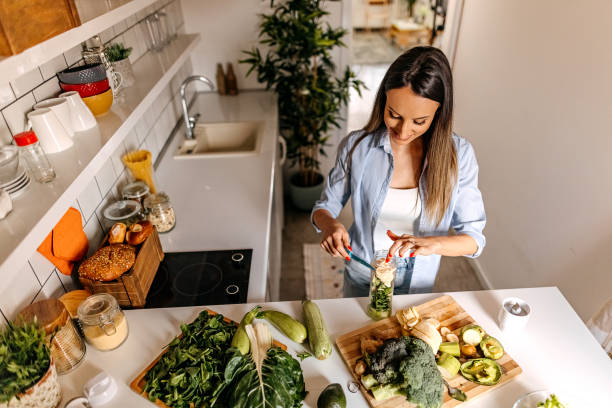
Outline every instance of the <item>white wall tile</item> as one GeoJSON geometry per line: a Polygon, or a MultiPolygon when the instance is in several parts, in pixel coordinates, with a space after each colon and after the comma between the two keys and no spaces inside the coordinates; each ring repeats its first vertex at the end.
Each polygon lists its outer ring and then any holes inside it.
{"type": "Polygon", "coordinates": [[[16,99],[12,89],[9,83],[7,82],[0,85],[0,108],[2,108],[12,102],[16,99]]]}
{"type": "Polygon", "coordinates": [[[5,120],[3,115],[0,112],[0,144],[10,144],[12,141],[12,135],[5,120]]]}
{"type": "Polygon", "coordinates": [[[107,44],[115,35],[114,27],[110,27],[105,30],[99,34],[99,36],[103,44],[107,44]]]}
{"type": "Polygon", "coordinates": [[[98,204],[102,198],[95,179],[92,178],[88,184],[79,196],[77,200],[80,207],[83,212],[83,217],[88,221],[94,212],[98,204]]]}
{"type": "MultiPolygon", "coordinates": [[[[123,171],[125,167],[123,163],[122,158],[125,153],[125,147],[123,143],[121,143],[117,148],[113,154],[112,154],[110,159],[116,175],[120,175],[123,171]]],[[[134,130],[131,131],[134,132],[134,130]]]]}
{"type": "Polygon", "coordinates": [[[65,58],[68,65],[69,66],[71,66],[83,58],[81,52],[82,48],[80,44],[76,46],[65,52],[64,53],[65,58]]]}
{"type": "Polygon", "coordinates": [[[140,145],[135,129],[132,129],[132,130],[128,135],[124,141],[125,151],[127,153],[132,151],[139,150],[140,146],[140,145]]]}
{"type": "Polygon", "coordinates": [[[81,215],[82,226],[84,226],[86,222],[86,221],[85,217],[84,217],[79,204],[76,199],[75,200],[72,205],[72,207],[78,210],[81,215]]]}
{"type": "Polygon", "coordinates": [[[137,35],[136,31],[138,30],[138,26],[135,26],[123,33],[123,35],[126,47],[131,47],[133,48],[132,52],[129,57],[130,61],[133,63],[142,55],[139,52],[139,47],[137,35]]]}
{"type": "Polygon", "coordinates": [[[101,225],[98,220],[96,215],[94,213],[90,218],[85,226],[84,230],[88,239],[89,247],[87,257],[90,257],[98,248],[103,238],[103,233],[101,225]]]}
{"type": "Polygon", "coordinates": [[[113,187],[113,191],[116,197],[121,197],[122,195],[122,191],[123,187],[133,181],[130,173],[126,168],[117,179],[113,187]]]}
{"type": "Polygon", "coordinates": [[[3,275],[3,277],[0,281],[0,293],[3,293],[0,297],[0,308],[9,320],[13,320],[22,309],[30,304],[41,287],[28,262],[25,262],[23,267],[17,271],[12,271],[3,275]]]}
{"type": "Polygon", "coordinates": [[[115,34],[116,35],[122,34],[124,32],[128,29],[128,26],[127,19],[118,23],[114,26],[113,27],[115,34]]]}
{"type": "Polygon", "coordinates": [[[65,290],[69,291],[77,289],[77,286],[73,280],[71,276],[67,276],[56,270],[56,273],[63,285],[65,290]]]}
{"type": "Polygon", "coordinates": [[[36,276],[41,284],[45,282],[49,276],[55,269],[55,265],[37,251],[34,251],[28,261],[36,276]]]}
{"type": "Polygon", "coordinates": [[[132,15],[128,17],[127,17],[125,21],[126,25],[126,28],[128,28],[135,24],[138,20],[136,15],[132,15]]]}
{"type": "Polygon", "coordinates": [[[103,214],[104,210],[111,204],[117,201],[116,194],[113,188],[105,197],[100,203],[96,209],[95,215],[99,221],[102,228],[102,232],[105,233],[110,226],[106,225],[106,221],[103,214]]]}
{"type": "Polygon", "coordinates": [[[159,148],[157,144],[157,139],[153,129],[152,131],[144,142],[143,146],[145,150],[147,150],[151,152],[152,156],[152,162],[154,163],[157,158],[159,152],[159,148]]]}
{"type": "Polygon", "coordinates": [[[10,130],[13,135],[24,131],[26,124],[26,113],[32,110],[32,106],[36,103],[32,93],[29,93],[24,96],[13,103],[2,111],[10,130]]]}
{"type": "Polygon", "coordinates": [[[106,196],[106,195],[111,188],[115,181],[117,176],[114,170],[113,165],[110,158],[102,167],[95,177],[102,196],[106,196]]]}
{"type": "Polygon", "coordinates": [[[140,23],[132,28],[135,32],[137,42],[136,51],[137,55],[136,59],[140,58],[144,54],[148,51],[147,41],[145,37],[146,33],[143,29],[145,23],[140,23]]]}
{"type": "Polygon", "coordinates": [[[53,77],[38,87],[34,89],[33,93],[36,101],[42,101],[42,100],[57,96],[61,91],[57,77],[53,77]]]}
{"type": "Polygon", "coordinates": [[[57,274],[54,271],[43,284],[43,286],[39,293],[35,297],[34,301],[39,301],[52,298],[58,298],[65,293],[64,287],[62,283],[57,274]]]}
{"type": "Polygon", "coordinates": [[[16,96],[19,97],[25,94],[44,81],[40,71],[38,67],[35,68],[10,82],[13,90],[16,96]]]}
{"type": "Polygon", "coordinates": [[[56,73],[63,70],[67,68],[66,61],[63,54],[61,54],[44,64],[40,66],[40,69],[44,80],[48,79],[56,75],[56,73]]]}
{"type": "Polygon", "coordinates": [[[146,115],[145,113],[138,121],[133,130],[136,134],[140,146],[146,137],[148,130],[148,128],[146,124],[146,115]]]}

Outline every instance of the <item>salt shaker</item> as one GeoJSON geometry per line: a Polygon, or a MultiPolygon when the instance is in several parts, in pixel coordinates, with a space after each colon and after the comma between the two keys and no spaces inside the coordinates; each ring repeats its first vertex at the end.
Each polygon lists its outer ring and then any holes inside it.
{"type": "Polygon", "coordinates": [[[498,315],[498,321],[500,329],[505,332],[514,332],[524,328],[531,314],[531,307],[523,300],[516,297],[505,298],[503,302],[498,315]]]}
{"type": "Polygon", "coordinates": [[[20,147],[20,155],[24,160],[33,177],[40,183],[46,183],[52,181],[56,176],[55,172],[43,150],[34,131],[25,131],[14,136],[15,143],[20,147]]]}

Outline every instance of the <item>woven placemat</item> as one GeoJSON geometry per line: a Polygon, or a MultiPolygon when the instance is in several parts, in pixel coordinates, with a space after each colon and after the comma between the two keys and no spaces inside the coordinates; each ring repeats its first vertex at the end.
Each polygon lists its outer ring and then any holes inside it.
{"type": "Polygon", "coordinates": [[[319,244],[303,244],[303,250],[305,275],[306,293],[307,297],[311,299],[320,299],[339,298],[343,297],[343,279],[345,263],[343,259],[331,256],[322,250],[319,244]]]}

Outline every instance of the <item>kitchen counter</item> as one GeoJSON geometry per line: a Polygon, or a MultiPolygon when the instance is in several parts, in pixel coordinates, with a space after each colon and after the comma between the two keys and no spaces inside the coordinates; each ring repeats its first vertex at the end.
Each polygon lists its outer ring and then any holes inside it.
{"type": "Polygon", "coordinates": [[[222,96],[215,93],[199,93],[190,111],[191,116],[197,112],[202,115],[197,122],[233,122],[259,120],[265,122],[264,136],[259,154],[250,156],[235,156],[175,159],[174,155],[184,138],[184,126],[180,127],[171,140],[156,170],[156,178],[159,188],[168,194],[174,207],[176,215],[176,226],[170,233],[160,234],[162,246],[165,252],[174,252],[237,249],[253,249],[247,300],[252,303],[265,301],[268,253],[274,173],[277,144],[277,109],[275,96],[272,92],[254,91],[241,93],[237,96],[222,96]]]}
{"type": "MultiPolygon", "coordinates": [[[[507,351],[522,368],[524,372],[506,385],[465,403],[461,407],[509,408],[524,393],[545,388],[562,390],[581,396],[592,403],[587,407],[608,407],[612,396],[610,380],[612,362],[557,288],[539,288],[449,293],[488,333],[500,339],[507,351]],[[520,296],[532,306],[533,314],[526,328],[517,337],[500,333],[495,317],[503,299],[510,296],[520,296]]],[[[119,387],[118,395],[107,406],[152,407],[156,406],[129,389],[129,384],[162,350],[180,331],[179,324],[193,320],[204,307],[187,307],[170,309],[126,310],[130,334],[124,344],[114,351],[100,352],[88,346],[86,360],[72,372],[60,378],[64,398],[61,407],[68,400],[81,394],[84,383],[103,369],[117,380],[119,387]]],[[[347,399],[347,406],[351,408],[368,407],[367,403],[361,393],[352,394],[346,390],[346,384],[352,378],[335,346],[332,356],[323,362],[309,357],[301,363],[308,393],[305,403],[306,407],[315,407],[318,395],[327,384],[337,382],[343,385],[347,399]]],[[[333,342],[340,335],[371,323],[364,311],[368,298],[317,300],[333,342]]],[[[237,321],[252,308],[253,304],[211,306],[209,308],[237,321]]],[[[440,294],[396,295],[393,301],[394,309],[420,304],[440,294]]],[[[266,303],[265,307],[282,311],[296,317],[302,317],[300,301],[266,303]]],[[[275,338],[288,345],[288,351],[293,355],[303,349],[272,328],[275,338]]]]}

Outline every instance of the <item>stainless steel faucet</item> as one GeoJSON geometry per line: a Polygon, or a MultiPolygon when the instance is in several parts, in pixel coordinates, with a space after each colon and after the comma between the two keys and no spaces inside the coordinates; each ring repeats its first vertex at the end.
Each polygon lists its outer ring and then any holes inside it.
{"type": "Polygon", "coordinates": [[[187,86],[190,82],[198,80],[208,85],[211,91],[214,91],[214,84],[207,78],[201,75],[194,75],[186,78],[182,83],[180,89],[180,94],[185,125],[186,129],[185,135],[186,139],[194,139],[193,130],[196,120],[197,119],[189,117],[185,92],[187,86]]]}

